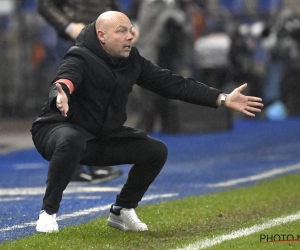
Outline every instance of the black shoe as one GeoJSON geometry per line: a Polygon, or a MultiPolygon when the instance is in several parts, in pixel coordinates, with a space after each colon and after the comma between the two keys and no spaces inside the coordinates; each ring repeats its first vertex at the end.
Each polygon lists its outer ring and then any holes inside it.
{"type": "Polygon", "coordinates": [[[104,183],[114,179],[117,178],[123,174],[122,170],[114,169],[111,167],[89,167],[91,172],[92,178],[91,183],[104,183]]]}
{"type": "Polygon", "coordinates": [[[111,167],[99,167],[93,166],[95,167],[88,166],[78,165],[72,177],[71,182],[78,182],[99,183],[104,183],[114,179],[122,175],[122,171],[120,170],[116,170],[111,167]]]}
{"type": "Polygon", "coordinates": [[[93,178],[92,175],[89,174],[84,172],[80,172],[82,173],[77,173],[72,176],[71,182],[92,182],[93,178]]]}

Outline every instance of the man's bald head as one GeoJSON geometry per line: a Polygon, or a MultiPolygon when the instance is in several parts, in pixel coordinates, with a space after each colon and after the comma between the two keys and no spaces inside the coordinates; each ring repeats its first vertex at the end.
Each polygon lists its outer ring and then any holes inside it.
{"type": "Polygon", "coordinates": [[[101,29],[106,29],[114,23],[118,22],[119,20],[126,19],[130,22],[129,18],[123,13],[122,12],[114,11],[108,11],[103,13],[97,18],[96,23],[96,30],[101,29]]]}
{"type": "Polygon", "coordinates": [[[97,18],[95,26],[96,33],[99,41],[102,46],[106,52],[115,57],[125,57],[129,56],[129,53],[131,49],[133,37],[132,30],[132,26],[131,22],[128,17],[124,14],[120,12],[114,11],[108,11],[103,13],[97,18]]]}

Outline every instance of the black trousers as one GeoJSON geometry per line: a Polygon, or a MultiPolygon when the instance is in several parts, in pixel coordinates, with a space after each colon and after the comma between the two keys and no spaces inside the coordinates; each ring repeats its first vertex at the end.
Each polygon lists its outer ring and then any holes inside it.
{"type": "Polygon", "coordinates": [[[50,161],[47,179],[47,185],[43,202],[42,209],[51,214],[58,212],[64,191],[71,179],[73,173],[78,163],[91,166],[106,166],[126,164],[134,164],[129,172],[127,180],[120,192],[117,196],[115,204],[116,205],[128,208],[136,208],[150,185],[155,179],[160,172],[166,161],[168,150],[164,143],[148,136],[144,139],[131,137],[117,138],[112,138],[108,140],[101,140],[95,139],[86,141],[86,137],[79,131],[72,127],[65,126],[57,129],[52,132],[46,144],[47,145],[40,145],[39,140],[34,141],[35,145],[39,152],[44,151],[43,156],[46,160],[50,161]]]}

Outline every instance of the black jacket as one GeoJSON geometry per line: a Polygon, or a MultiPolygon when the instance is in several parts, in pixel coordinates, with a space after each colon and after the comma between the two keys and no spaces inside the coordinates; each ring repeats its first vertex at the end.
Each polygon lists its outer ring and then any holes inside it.
{"type": "MultiPolygon", "coordinates": [[[[137,49],[133,47],[130,53],[129,57],[121,59],[114,58],[107,54],[98,41],[95,31],[95,22],[84,28],[78,37],[76,45],[69,50],[64,59],[53,82],[61,78],[69,79],[74,85],[74,91],[70,96],[68,88],[65,84],[62,84],[64,90],[67,94],[69,99],[69,111],[67,117],[62,116],[55,104],[57,94],[57,90],[55,84],[51,89],[48,102],[46,103],[33,126],[40,125],[39,127],[56,126],[61,123],[73,124],[87,131],[98,138],[104,138],[115,134],[124,130],[124,124],[127,118],[126,111],[126,106],[129,94],[132,88],[135,83],[142,87],[168,98],[172,99],[176,99],[195,104],[212,107],[216,107],[216,100],[221,91],[207,86],[190,78],[185,78],[181,76],[173,74],[169,70],[163,69],[147,60],[140,55],[137,49]]],[[[34,133],[38,133],[36,128],[34,133]]]]}
{"type": "Polygon", "coordinates": [[[38,0],[37,5],[39,14],[44,17],[46,21],[54,27],[60,37],[69,38],[66,34],[65,31],[67,27],[71,22],[89,24],[96,20],[99,15],[104,12],[109,10],[113,10],[120,11],[120,7],[117,0],[38,0]]]}

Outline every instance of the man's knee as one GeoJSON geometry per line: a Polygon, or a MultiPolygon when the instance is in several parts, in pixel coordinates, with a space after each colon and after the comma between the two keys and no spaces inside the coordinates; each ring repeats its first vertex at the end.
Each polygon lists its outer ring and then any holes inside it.
{"type": "Polygon", "coordinates": [[[85,146],[85,139],[83,135],[78,131],[77,130],[68,128],[69,129],[63,129],[60,131],[58,132],[60,133],[58,137],[57,138],[56,145],[56,149],[65,151],[67,150],[71,150],[75,153],[79,153],[84,150],[85,146]]]}
{"type": "Polygon", "coordinates": [[[168,153],[168,149],[166,145],[161,141],[157,140],[154,140],[151,150],[152,154],[151,158],[152,157],[153,157],[162,162],[165,163],[167,159],[168,153]]]}
{"type": "Polygon", "coordinates": [[[74,136],[65,138],[65,140],[60,142],[58,146],[59,149],[67,150],[70,149],[75,152],[76,151],[80,151],[84,149],[85,145],[85,140],[84,142],[83,138],[77,137],[72,137],[74,136]]]}
{"type": "Polygon", "coordinates": [[[167,158],[168,153],[168,149],[167,147],[163,142],[159,141],[159,146],[157,147],[160,155],[164,158],[167,158]]]}

